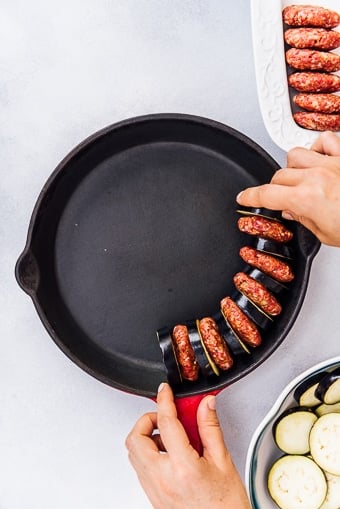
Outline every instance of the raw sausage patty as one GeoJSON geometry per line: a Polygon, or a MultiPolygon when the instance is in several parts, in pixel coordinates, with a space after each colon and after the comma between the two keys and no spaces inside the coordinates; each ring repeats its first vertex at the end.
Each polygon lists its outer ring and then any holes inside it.
{"type": "Polygon", "coordinates": [[[333,74],[324,73],[318,72],[297,72],[288,76],[288,84],[292,87],[301,92],[326,92],[330,93],[340,91],[340,76],[333,74]]]}
{"type": "Polygon", "coordinates": [[[340,114],[332,114],[312,112],[296,112],[293,116],[295,121],[302,127],[308,129],[319,131],[327,131],[325,130],[334,131],[340,131],[340,114]]]}
{"type": "Polygon", "coordinates": [[[263,238],[270,239],[279,242],[284,243],[289,241],[293,238],[293,233],[289,230],[281,223],[277,221],[273,221],[261,216],[248,216],[239,218],[238,222],[238,226],[241,231],[248,234],[253,235],[261,236],[263,238]]]}
{"type": "Polygon", "coordinates": [[[317,71],[334,72],[340,70],[340,56],[334,53],[309,49],[301,49],[291,48],[286,53],[286,62],[292,67],[299,70],[310,70],[317,71]]]}
{"type": "Polygon", "coordinates": [[[230,354],[227,346],[218,329],[216,322],[210,317],[206,317],[199,321],[199,327],[203,342],[216,365],[223,370],[227,370],[231,368],[233,364],[233,359],[230,354]]]}
{"type": "Polygon", "coordinates": [[[317,28],[306,27],[302,28],[295,28],[287,29],[284,33],[284,38],[286,43],[293,47],[301,49],[309,48],[310,49],[316,49],[325,51],[329,51],[338,48],[340,45],[340,32],[332,30],[328,30],[323,28],[317,28]]]}
{"type": "Polygon", "coordinates": [[[265,286],[261,283],[252,278],[243,272],[238,272],[234,277],[234,283],[236,288],[259,307],[266,313],[270,315],[275,316],[281,313],[282,309],[281,305],[277,300],[265,286]]]}
{"type": "Polygon", "coordinates": [[[293,99],[294,103],[301,108],[314,112],[329,113],[340,113],[340,96],[333,94],[314,94],[302,93],[294,96],[293,99]]]}
{"type": "Polygon", "coordinates": [[[258,269],[267,274],[278,281],[282,283],[286,283],[291,282],[294,278],[294,274],[290,266],[286,262],[266,253],[257,250],[251,247],[245,246],[240,249],[240,255],[243,260],[250,265],[258,269]]]}
{"type": "Polygon", "coordinates": [[[179,365],[182,377],[186,380],[192,381],[196,381],[198,377],[199,371],[199,367],[192,347],[190,341],[187,327],[184,325],[176,325],[173,330],[172,336],[176,355],[179,365]]]}
{"type": "Polygon", "coordinates": [[[225,297],[221,302],[221,309],[224,316],[228,322],[239,338],[249,345],[255,347],[260,345],[262,341],[260,333],[255,324],[250,320],[233,300],[229,297],[225,297]]]}
{"type": "Polygon", "coordinates": [[[334,28],[340,24],[340,15],[336,12],[322,7],[309,5],[290,5],[283,9],[283,20],[287,25],[296,26],[309,26],[327,28],[334,28]]]}

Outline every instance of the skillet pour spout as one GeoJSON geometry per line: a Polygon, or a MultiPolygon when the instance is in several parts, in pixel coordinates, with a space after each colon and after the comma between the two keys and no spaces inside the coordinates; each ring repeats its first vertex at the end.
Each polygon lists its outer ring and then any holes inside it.
{"type": "MultiPolygon", "coordinates": [[[[235,129],[209,119],[183,114],[156,114],[129,119],[107,127],[89,137],[72,150],[52,173],[39,195],[31,217],[26,246],[16,265],[16,278],[21,288],[30,296],[43,323],[53,340],[74,363],[99,380],[114,388],[155,399],[159,383],[167,377],[155,332],[163,325],[180,323],[190,317],[214,316],[222,298],[233,293],[233,276],[245,267],[238,250],[247,243],[246,236],[237,229],[238,212],[235,197],[243,188],[268,182],[279,166],[261,147],[235,129]]],[[[231,369],[220,376],[175,386],[176,399],[206,394],[223,389],[261,365],[281,343],[295,322],[306,293],[312,261],[320,246],[319,241],[299,224],[292,223],[295,278],[287,292],[282,293],[282,314],[264,334],[263,344],[249,355],[240,357],[231,369]]]]}
{"type": "Polygon", "coordinates": [[[20,286],[24,291],[30,295],[35,294],[38,288],[39,284],[39,269],[35,258],[32,252],[28,249],[23,252],[20,256],[17,262],[15,269],[16,278],[20,286]]]}

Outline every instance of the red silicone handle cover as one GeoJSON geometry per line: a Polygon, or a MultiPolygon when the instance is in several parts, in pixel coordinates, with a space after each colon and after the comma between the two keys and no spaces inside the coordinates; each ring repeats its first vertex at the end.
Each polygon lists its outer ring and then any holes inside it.
{"type": "MultiPolygon", "coordinates": [[[[188,436],[189,440],[191,444],[197,451],[202,456],[203,448],[198,429],[197,420],[197,410],[200,403],[203,398],[209,395],[217,395],[221,389],[219,389],[192,396],[188,396],[181,398],[175,398],[175,403],[177,411],[177,415],[185,430],[188,436]]],[[[156,402],[156,398],[152,398],[155,402],[156,402]]]]}
{"type": "Polygon", "coordinates": [[[184,427],[189,438],[190,443],[197,451],[201,455],[203,451],[202,443],[199,435],[197,423],[197,411],[199,404],[204,397],[208,395],[215,395],[219,393],[219,390],[213,391],[193,396],[189,396],[181,398],[175,398],[175,402],[177,410],[178,417],[184,427]]]}

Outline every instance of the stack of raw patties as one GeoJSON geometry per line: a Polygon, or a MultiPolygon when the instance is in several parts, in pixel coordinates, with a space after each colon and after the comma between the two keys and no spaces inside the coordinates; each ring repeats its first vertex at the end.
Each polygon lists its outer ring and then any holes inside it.
{"type": "Polygon", "coordinates": [[[286,51],[286,62],[294,72],[288,75],[288,85],[300,93],[292,97],[293,104],[302,110],[293,112],[294,120],[303,128],[321,131],[329,130],[340,131],[340,96],[336,93],[340,91],[340,76],[338,72],[340,68],[340,54],[333,51],[340,47],[340,32],[335,30],[340,24],[340,13],[319,6],[305,5],[291,5],[283,9],[283,23],[289,27],[284,31],[284,38],[287,45],[292,47],[286,51]]]}

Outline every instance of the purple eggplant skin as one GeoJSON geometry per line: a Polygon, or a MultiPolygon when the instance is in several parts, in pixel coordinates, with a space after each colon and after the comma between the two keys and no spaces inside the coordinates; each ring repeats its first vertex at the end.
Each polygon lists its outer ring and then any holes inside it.
{"type": "Polygon", "coordinates": [[[251,320],[259,327],[263,330],[267,330],[271,326],[273,322],[273,318],[272,318],[267,315],[254,304],[246,297],[241,293],[237,291],[232,297],[233,300],[248,317],[251,320]]]}
{"type": "Polygon", "coordinates": [[[275,441],[275,435],[277,426],[281,420],[287,416],[297,412],[310,412],[314,414],[314,412],[312,408],[303,406],[295,406],[287,409],[280,414],[274,422],[272,426],[272,433],[275,441]]]}
{"type": "Polygon", "coordinates": [[[164,365],[166,369],[168,381],[171,387],[177,386],[182,383],[182,379],[179,368],[174,349],[173,345],[170,330],[165,327],[157,330],[157,335],[159,343],[162,353],[164,365]]]}
{"type": "Polygon", "coordinates": [[[340,367],[324,375],[318,384],[314,395],[324,403],[328,404],[332,404],[336,403],[340,401],[340,367]]]}
{"type": "Polygon", "coordinates": [[[185,325],[187,326],[190,342],[196,357],[200,370],[200,371],[205,378],[208,378],[212,376],[217,376],[213,369],[209,362],[209,360],[202,345],[201,338],[199,333],[197,329],[196,322],[195,320],[185,321],[185,325]]]}
{"type": "Polygon", "coordinates": [[[237,210],[238,213],[248,215],[256,215],[265,217],[269,219],[273,219],[282,222],[282,215],[281,211],[275,211],[270,209],[264,208],[259,208],[245,207],[242,209],[237,210]]]}
{"type": "Polygon", "coordinates": [[[281,258],[284,258],[292,260],[294,256],[291,246],[284,244],[280,244],[272,240],[266,239],[259,237],[254,247],[258,250],[265,252],[269,254],[272,254],[281,258]]]}
{"type": "Polygon", "coordinates": [[[247,265],[243,268],[242,272],[246,273],[250,277],[263,284],[267,289],[273,293],[278,294],[288,290],[288,287],[272,278],[258,269],[247,265]]]}
{"type": "MultiPolygon", "coordinates": [[[[325,375],[325,372],[318,372],[300,383],[296,388],[294,392],[293,396],[296,402],[300,405],[301,399],[309,389],[310,390],[314,385],[316,390],[317,385],[325,375]]],[[[311,406],[315,406],[322,401],[315,395],[315,390],[312,395],[313,402],[311,406]]],[[[308,404],[303,406],[309,406],[308,404]]]]}
{"type": "Polygon", "coordinates": [[[251,352],[247,346],[243,342],[236,334],[232,329],[228,323],[222,312],[221,311],[214,315],[215,321],[217,324],[222,336],[234,357],[236,356],[247,354],[251,354],[251,352]]]}
{"type": "Polygon", "coordinates": [[[249,355],[251,353],[247,346],[243,343],[241,339],[239,339],[231,328],[227,324],[228,330],[225,332],[221,334],[224,339],[233,355],[236,356],[247,354],[249,355]]]}
{"type": "MultiPolygon", "coordinates": [[[[294,436],[290,436],[290,434],[287,434],[287,430],[278,429],[278,427],[282,422],[286,418],[295,414],[295,420],[299,414],[301,419],[306,418],[301,414],[308,414],[309,416],[313,416],[312,418],[314,422],[318,419],[314,411],[310,407],[298,406],[289,408],[281,413],[274,422],[272,426],[272,433],[275,443],[279,449],[288,454],[305,454],[309,451],[308,439],[308,435],[302,436],[298,434],[294,436]],[[297,443],[299,449],[302,445],[306,445],[303,448],[304,452],[291,452],[287,448],[287,440],[289,444],[289,449],[291,449],[293,444],[295,449],[297,443]],[[286,447],[282,447],[284,443],[286,447]]],[[[299,426],[298,429],[301,433],[301,429],[299,426]]]]}

